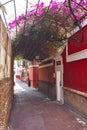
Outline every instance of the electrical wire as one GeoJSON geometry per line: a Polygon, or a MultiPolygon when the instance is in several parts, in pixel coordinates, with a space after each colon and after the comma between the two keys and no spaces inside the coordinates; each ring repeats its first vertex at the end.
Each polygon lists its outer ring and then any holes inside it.
{"type": "MultiPolygon", "coordinates": [[[[35,16],[36,18],[38,9],[39,6],[38,6],[40,2],[40,0],[38,0],[36,11],[35,16]]],[[[35,22],[35,18],[33,21],[33,26],[35,22]]]]}
{"type": "Polygon", "coordinates": [[[0,5],[0,7],[9,3],[10,2],[14,1],[13,0],[9,0],[11,1],[8,1],[0,5]]]}
{"type": "Polygon", "coordinates": [[[26,6],[25,17],[24,25],[23,32],[24,33],[26,25],[26,20],[28,7],[28,0],[26,0],[26,6]]]}
{"type": "MultiPolygon", "coordinates": [[[[16,6],[16,4],[15,0],[14,1],[14,8],[15,18],[15,22],[17,18],[16,6]]],[[[16,38],[17,36],[17,22],[16,24],[16,38]]]]}
{"type": "MultiPolygon", "coordinates": [[[[9,32],[7,21],[7,19],[6,19],[4,11],[2,11],[3,16],[7,30],[9,32]]],[[[8,1],[0,5],[0,7],[1,7],[13,1],[14,0],[9,0],[11,1],[8,1]]],[[[9,36],[10,36],[10,35],[9,34],[9,36]]]]}
{"type": "Polygon", "coordinates": [[[7,21],[5,15],[6,14],[2,11],[5,22],[7,30],[10,30],[8,28],[7,21]]]}

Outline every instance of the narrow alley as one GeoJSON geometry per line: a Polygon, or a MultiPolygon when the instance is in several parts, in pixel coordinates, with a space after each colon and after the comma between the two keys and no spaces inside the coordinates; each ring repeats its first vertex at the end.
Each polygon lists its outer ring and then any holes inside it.
{"type": "Polygon", "coordinates": [[[0,0],[0,130],[87,130],[87,66],[87,0],[30,0],[22,0],[22,2],[15,0],[0,0]]]}
{"type": "Polygon", "coordinates": [[[87,120],[83,118],[79,115],[70,110],[64,106],[58,105],[59,104],[55,101],[52,101],[44,95],[38,91],[39,90],[31,87],[28,87],[25,83],[17,79],[17,82],[14,88],[14,102],[9,123],[8,130],[87,130],[87,120]]]}

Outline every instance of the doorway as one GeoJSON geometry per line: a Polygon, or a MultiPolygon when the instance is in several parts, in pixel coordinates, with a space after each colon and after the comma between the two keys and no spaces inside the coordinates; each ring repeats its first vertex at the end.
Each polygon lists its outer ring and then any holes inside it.
{"type": "Polygon", "coordinates": [[[56,99],[60,104],[64,104],[63,90],[63,70],[62,57],[60,57],[56,59],[55,69],[56,75],[56,99]]]}

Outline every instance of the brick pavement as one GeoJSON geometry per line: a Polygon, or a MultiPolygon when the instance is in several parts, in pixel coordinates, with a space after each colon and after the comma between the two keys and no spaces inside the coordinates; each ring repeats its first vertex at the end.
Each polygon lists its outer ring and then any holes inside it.
{"type": "Polygon", "coordinates": [[[15,87],[14,96],[14,103],[12,113],[10,119],[8,130],[87,130],[87,120],[83,118],[79,115],[69,109],[68,109],[63,105],[64,106],[58,105],[59,104],[55,101],[52,101],[50,100],[45,96],[39,92],[38,91],[37,89],[29,87],[24,83],[20,81],[16,81],[18,82],[15,87]]]}

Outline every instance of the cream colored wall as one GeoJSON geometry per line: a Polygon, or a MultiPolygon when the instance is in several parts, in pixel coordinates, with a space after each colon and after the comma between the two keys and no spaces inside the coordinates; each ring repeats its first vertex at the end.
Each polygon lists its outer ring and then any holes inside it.
{"type": "Polygon", "coordinates": [[[11,55],[12,57],[11,50],[11,41],[9,37],[8,36],[7,31],[1,18],[0,16],[0,79],[7,77],[10,77],[11,70],[10,72],[11,68],[11,55]]]}

